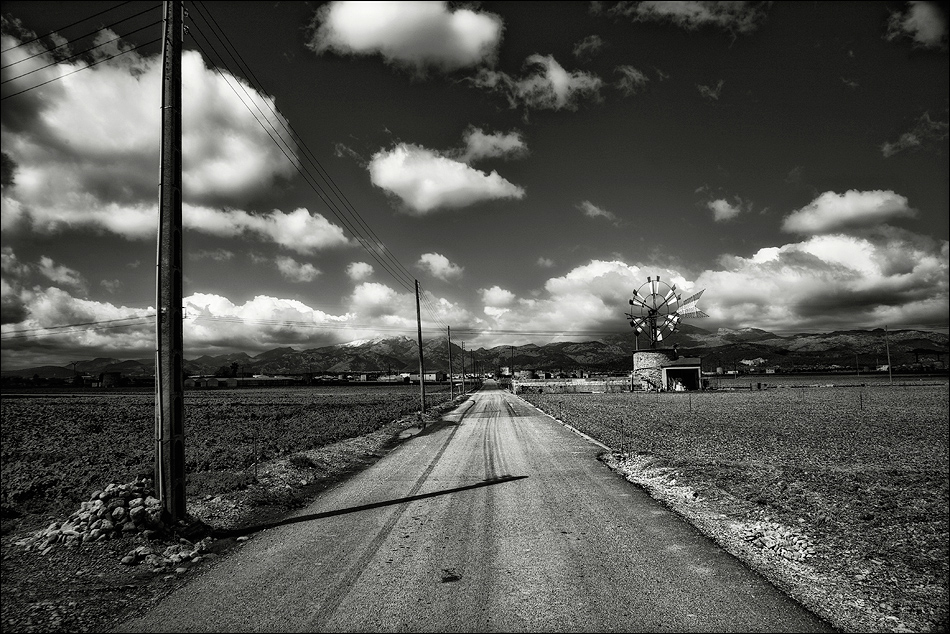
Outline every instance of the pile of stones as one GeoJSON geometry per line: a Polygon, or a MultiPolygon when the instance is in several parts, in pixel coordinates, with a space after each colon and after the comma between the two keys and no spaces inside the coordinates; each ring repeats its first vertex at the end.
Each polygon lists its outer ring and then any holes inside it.
{"type": "Polygon", "coordinates": [[[47,527],[16,543],[30,550],[42,550],[44,555],[57,545],[77,545],[84,542],[99,541],[141,533],[147,539],[158,539],[166,527],[163,517],[163,509],[159,500],[155,497],[151,479],[138,479],[128,484],[109,484],[105,489],[93,492],[89,499],[81,503],[80,508],[62,522],[53,522],[47,527]]]}
{"type": "Polygon", "coordinates": [[[813,543],[807,536],[793,529],[774,522],[759,521],[743,525],[739,530],[739,534],[742,539],[753,546],[766,550],[792,561],[803,562],[815,555],[813,543]]]}
{"type": "Polygon", "coordinates": [[[156,573],[162,572],[174,566],[176,573],[184,573],[190,564],[196,564],[206,558],[214,557],[215,553],[210,553],[209,550],[212,540],[209,536],[193,544],[182,537],[178,544],[166,546],[162,545],[148,545],[140,546],[130,551],[120,560],[123,565],[132,565],[143,564],[147,565],[156,573]]]}

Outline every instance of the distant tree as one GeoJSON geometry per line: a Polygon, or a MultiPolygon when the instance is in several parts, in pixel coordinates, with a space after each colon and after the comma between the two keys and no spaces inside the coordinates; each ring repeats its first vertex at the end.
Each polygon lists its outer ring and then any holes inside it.
{"type": "Polygon", "coordinates": [[[217,370],[213,376],[223,378],[230,376],[230,370],[228,366],[222,365],[217,370]]]}
{"type": "Polygon", "coordinates": [[[236,362],[232,362],[230,366],[230,376],[233,377],[237,377],[238,372],[240,365],[236,362]]]}

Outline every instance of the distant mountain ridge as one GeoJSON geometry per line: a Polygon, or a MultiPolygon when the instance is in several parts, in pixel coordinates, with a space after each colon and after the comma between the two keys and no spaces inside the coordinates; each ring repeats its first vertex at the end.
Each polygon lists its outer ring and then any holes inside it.
{"type": "MultiPolygon", "coordinates": [[[[667,348],[677,343],[681,354],[702,357],[705,369],[741,367],[742,361],[760,360],[760,365],[787,370],[839,366],[843,368],[874,368],[887,362],[884,330],[855,330],[782,336],[757,328],[706,330],[686,323],[663,344],[667,348]]],[[[245,374],[328,374],[368,372],[401,373],[418,371],[418,352],[415,337],[402,336],[378,337],[299,351],[292,347],[280,347],[252,356],[242,352],[219,355],[204,355],[184,362],[185,370],[190,375],[209,375],[236,365],[238,372],[245,374]]],[[[631,352],[647,343],[636,339],[632,332],[590,341],[510,346],[504,345],[465,351],[465,369],[471,373],[473,357],[483,372],[493,372],[503,367],[569,372],[582,371],[625,371],[631,367],[631,352]]],[[[895,330],[887,333],[892,365],[899,366],[920,362],[947,363],[948,334],[918,330],[895,330]]],[[[2,371],[3,376],[70,378],[75,372],[96,375],[106,372],[120,372],[125,376],[152,376],[155,362],[151,359],[125,360],[114,358],[98,358],[59,366],[51,366],[2,371]]],[[[424,338],[423,351],[427,371],[449,371],[449,354],[447,337],[424,338]]],[[[453,370],[461,371],[461,346],[452,343],[453,370]]]]}

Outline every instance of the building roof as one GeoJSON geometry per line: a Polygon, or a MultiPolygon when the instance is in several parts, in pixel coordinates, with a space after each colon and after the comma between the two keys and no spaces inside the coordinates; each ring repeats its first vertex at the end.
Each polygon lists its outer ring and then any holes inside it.
{"type": "Polygon", "coordinates": [[[664,368],[684,366],[687,367],[697,367],[701,365],[701,359],[698,357],[679,357],[678,359],[671,359],[659,365],[664,368]]]}

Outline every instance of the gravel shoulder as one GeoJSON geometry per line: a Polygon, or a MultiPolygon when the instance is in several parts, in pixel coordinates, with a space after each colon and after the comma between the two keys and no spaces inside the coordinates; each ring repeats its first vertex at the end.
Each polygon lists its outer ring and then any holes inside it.
{"type": "Polygon", "coordinates": [[[902,618],[896,616],[894,606],[916,593],[895,583],[882,583],[860,574],[858,578],[848,574],[852,558],[842,546],[835,547],[830,539],[816,542],[801,529],[783,523],[782,518],[773,517],[709,483],[693,484],[678,479],[676,470],[657,465],[654,456],[606,451],[599,457],[610,469],[646,490],[652,497],[683,517],[725,550],[768,579],[774,585],[835,627],[846,632],[908,632],[947,631],[946,587],[928,588],[931,594],[917,602],[918,612],[902,618]]]}
{"type": "MultiPolygon", "coordinates": [[[[31,515],[6,523],[7,531],[0,540],[0,625],[4,632],[98,632],[113,629],[130,617],[141,614],[199,574],[206,574],[228,553],[241,546],[244,539],[238,536],[242,529],[281,521],[324,491],[379,460],[402,441],[420,431],[418,417],[399,419],[370,434],[261,464],[256,483],[246,489],[215,496],[189,497],[186,507],[193,526],[214,527],[198,562],[192,560],[158,567],[121,564],[121,560],[133,549],[144,547],[157,551],[184,544],[169,536],[150,542],[140,535],[73,545],[58,544],[52,548],[27,550],[16,544],[55,522],[63,522],[63,516],[31,515]]],[[[468,397],[462,397],[426,412],[425,425],[439,420],[443,413],[463,403],[468,397]]]]}

